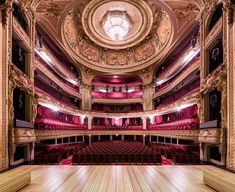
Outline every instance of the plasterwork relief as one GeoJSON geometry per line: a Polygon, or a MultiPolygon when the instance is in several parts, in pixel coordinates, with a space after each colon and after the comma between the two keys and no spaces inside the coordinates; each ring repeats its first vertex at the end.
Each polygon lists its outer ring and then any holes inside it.
{"type": "Polygon", "coordinates": [[[10,39],[11,32],[10,27],[9,27],[11,23],[9,18],[10,16],[10,11],[12,10],[10,0],[8,3],[8,0],[6,4],[1,4],[0,7],[0,64],[1,62],[0,69],[0,75],[1,73],[0,80],[0,128],[0,170],[6,169],[9,165],[8,156],[9,156],[8,151],[8,97],[8,62],[10,58],[11,45],[9,44],[11,40],[10,39]]]}
{"type": "MultiPolygon", "coordinates": [[[[235,18],[234,11],[234,5],[228,4],[226,4],[225,9],[225,16],[227,19],[226,32],[227,30],[226,39],[227,43],[225,48],[226,50],[227,59],[228,67],[228,74],[227,85],[228,83],[227,91],[227,95],[228,99],[227,103],[228,115],[228,119],[227,140],[227,156],[226,160],[227,168],[235,170],[235,125],[234,121],[235,115],[234,110],[235,112],[235,102],[234,104],[235,96],[235,91],[234,87],[235,81],[234,73],[235,73],[234,69],[234,65],[235,47],[234,48],[235,40],[235,22],[234,16],[235,18]],[[231,9],[233,13],[233,21],[231,25],[230,21],[232,21],[228,18],[231,16],[231,9]]],[[[228,2],[227,0],[225,3],[228,2]]]]}
{"type": "Polygon", "coordinates": [[[224,142],[225,136],[225,129],[217,128],[212,128],[208,129],[203,129],[199,130],[199,142],[207,143],[220,144],[224,142]]]}
{"type": "Polygon", "coordinates": [[[44,139],[48,139],[55,138],[63,136],[70,137],[68,136],[88,135],[111,135],[120,134],[121,131],[122,136],[123,135],[146,135],[165,136],[170,136],[170,137],[186,139],[198,140],[199,130],[156,130],[152,131],[146,130],[140,130],[136,131],[132,130],[124,131],[126,130],[119,131],[105,130],[99,130],[101,131],[95,130],[46,130],[35,130],[35,132],[37,140],[44,139]]]}
{"type": "Polygon", "coordinates": [[[20,128],[13,128],[12,136],[13,140],[14,145],[15,144],[24,143],[35,142],[36,140],[36,136],[35,131],[34,129],[20,128]]]}
{"type": "Polygon", "coordinates": [[[178,25],[181,26],[186,23],[191,19],[195,17],[197,17],[200,12],[200,10],[198,6],[192,3],[186,3],[182,5],[184,6],[182,7],[173,9],[173,10],[175,14],[178,19],[178,25]]]}
{"type": "Polygon", "coordinates": [[[152,64],[151,60],[158,60],[155,58],[159,57],[164,48],[169,42],[172,35],[172,26],[171,21],[168,14],[162,11],[160,18],[160,12],[155,14],[154,26],[151,31],[151,34],[137,46],[131,47],[127,49],[119,50],[114,50],[99,46],[93,42],[89,39],[81,28],[80,21],[81,11],[74,10],[70,11],[64,21],[63,31],[62,35],[66,45],[71,48],[71,53],[83,64],[96,70],[107,72],[111,70],[116,71],[114,70],[122,71],[126,71],[132,68],[137,66],[143,68],[148,65],[152,64]]]}

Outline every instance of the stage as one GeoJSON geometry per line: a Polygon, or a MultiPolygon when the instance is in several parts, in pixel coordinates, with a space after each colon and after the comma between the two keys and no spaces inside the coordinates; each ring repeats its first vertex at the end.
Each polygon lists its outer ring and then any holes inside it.
{"type": "Polygon", "coordinates": [[[203,191],[207,192],[216,191],[203,184],[203,170],[213,170],[218,168],[211,166],[148,166],[150,165],[143,166],[133,165],[115,166],[117,165],[109,166],[65,166],[67,165],[59,166],[36,165],[34,166],[28,165],[30,166],[23,166],[16,169],[31,170],[31,184],[19,191],[26,192],[45,192],[54,191],[59,192],[66,191],[70,192],[71,191],[77,192],[81,191],[86,192],[159,192],[177,192],[181,191],[188,192],[198,192],[203,191]]]}

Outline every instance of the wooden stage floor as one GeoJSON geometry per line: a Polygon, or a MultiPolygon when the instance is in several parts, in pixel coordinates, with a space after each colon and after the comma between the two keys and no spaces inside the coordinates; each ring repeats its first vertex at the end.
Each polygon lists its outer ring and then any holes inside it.
{"type": "Polygon", "coordinates": [[[202,177],[203,179],[203,170],[218,169],[212,166],[140,166],[136,165],[120,166],[65,166],[67,165],[59,166],[23,166],[16,169],[31,170],[31,175],[32,179],[31,184],[19,191],[22,192],[63,192],[61,191],[70,192],[111,192],[183,192],[209,192],[214,190],[203,184],[202,177]]]}

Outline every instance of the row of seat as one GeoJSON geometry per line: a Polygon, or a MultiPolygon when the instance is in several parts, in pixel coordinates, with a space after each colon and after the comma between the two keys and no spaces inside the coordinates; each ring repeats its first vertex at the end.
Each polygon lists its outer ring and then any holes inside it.
{"type": "Polygon", "coordinates": [[[79,151],[77,154],[74,154],[73,159],[73,164],[121,164],[125,163],[126,164],[160,164],[161,162],[161,155],[158,153],[156,153],[147,146],[142,144],[141,142],[114,141],[110,141],[108,142],[95,142],[79,151]]]}
{"type": "Polygon", "coordinates": [[[68,159],[69,156],[75,154],[77,154],[80,149],[84,147],[85,144],[81,142],[80,143],[76,143],[72,144],[62,145],[59,147],[57,145],[53,145],[56,147],[48,150],[45,148],[36,148],[35,152],[35,156],[34,163],[37,164],[59,164],[62,160],[63,159],[68,159]]]}
{"type": "Polygon", "coordinates": [[[199,119],[197,118],[187,118],[189,119],[185,119],[173,122],[161,124],[154,125],[150,125],[149,124],[148,129],[153,130],[185,130],[190,129],[190,130],[194,129],[198,129],[199,127],[199,119]]]}
{"type": "Polygon", "coordinates": [[[182,149],[175,146],[164,144],[155,143],[151,143],[150,146],[152,149],[156,151],[156,153],[160,153],[160,154],[165,156],[168,159],[172,160],[174,163],[175,164],[200,164],[200,160],[199,149],[195,148],[197,149],[186,150],[188,149],[182,149]]]}
{"type": "Polygon", "coordinates": [[[115,130],[113,129],[120,130],[142,130],[143,128],[143,126],[141,125],[132,126],[128,125],[119,126],[103,125],[92,125],[92,129],[97,130],[115,130]]]}
{"type": "Polygon", "coordinates": [[[43,118],[39,118],[35,119],[35,127],[39,129],[54,130],[83,130],[87,129],[87,125],[83,124],[74,124],[66,123],[59,121],[51,119],[43,118]]]}

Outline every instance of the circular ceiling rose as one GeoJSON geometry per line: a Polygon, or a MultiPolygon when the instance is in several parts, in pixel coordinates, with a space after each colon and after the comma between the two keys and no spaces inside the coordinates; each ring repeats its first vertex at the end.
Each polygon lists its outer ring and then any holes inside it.
{"type": "Polygon", "coordinates": [[[175,19],[172,23],[172,12],[164,2],[152,0],[85,0],[76,2],[77,4],[70,7],[70,10],[63,19],[62,33],[62,37],[64,44],[77,61],[86,66],[95,70],[116,73],[114,72],[122,73],[140,70],[149,66],[159,60],[170,45],[173,38],[175,19]]]}
{"type": "Polygon", "coordinates": [[[123,0],[119,1],[113,0],[92,0],[85,8],[82,14],[82,22],[83,28],[86,34],[92,41],[101,46],[106,48],[113,49],[123,49],[134,46],[143,40],[149,33],[152,27],[153,21],[153,17],[152,12],[150,8],[144,1],[136,0],[123,0]],[[115,30],[119,29],[123,33],[119,36],[117,30],[116,33],[116,37],[110,37],[113,35],[111,29],[115,30]],[[114,26],[108,30],[110,32],[103,28],[109,24],[114,26]],[[117,35],[120,39],[116,40],[117,35]]]}

